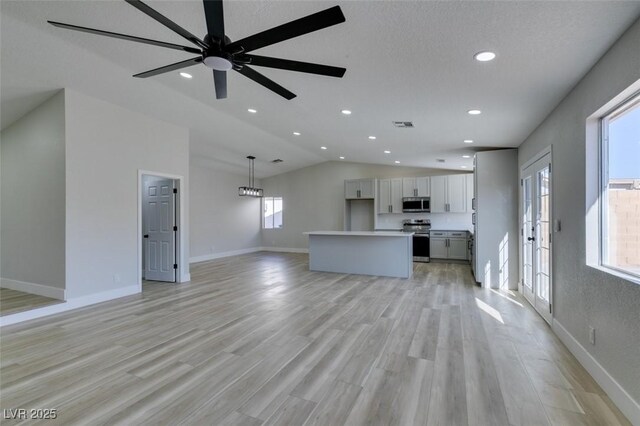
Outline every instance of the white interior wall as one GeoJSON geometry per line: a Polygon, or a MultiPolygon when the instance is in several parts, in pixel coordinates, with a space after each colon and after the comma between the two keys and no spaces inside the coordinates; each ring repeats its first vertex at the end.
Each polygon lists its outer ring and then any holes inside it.
{"type": "Polygon", "coordinates": [[[0,234],[1,258],[1,273],[3,286],[20,290],[63,299],[65,284],[65,126],[65,101],[63,92],[59,92],[1,132],[1,230],[0,234]]]}
{"type": "MultiPolygon", "coordinates": [[[[239,197],[238,192],[238,187],[247,185],[248,175],[236,174],[221,170],[212,163],[200,164],[197,159],[193,159],[190,167],[191,203],[190,217],[191,231],[191,261],[201,261],[258,249],[261,245],[260,231],[261,227],[261,206],[260,199],[249,197],[239,197]]],[[[256,185],[260,187],[260,180],[256,180],[256,185]]]]}
{"type": "MultiPolygon", "coordinates": [[[[140,170],[184,177],[180,195],[183,197],[182,214],[188,218],[189,196],[189,137],[188,130],[70,90],[65,90],[67,202],[66,233],[67,290],[69,298],[101,293],[124,294],[137,291],[140,264],[138,258],[139,231],[138,226],[138,174],[140,170]]],[[[180,257],[183,279],[188,278],[189,240],[188,220],[185,220],[181,240],[183,250],[180,257]]]]}
{"type": "MultiPolygon", "coordinates": [[[[519,165],[523,164],[549,145],[553,145],[553,217],[562,221],[562,231],[554,234],[553,266],[554,289],[553,294],[554,329],[561,327],[568,341],[575,340],[574,352],[586,351],[581,361],[592,359],[606,371],[600,377],[608,376],[619,384],[624,391],[616,392],[614,387],[606,389],[617,404],[631,420],[640,423],[640,330],[640,286],[586,265],[585,212],[585,121],[590,115],[640,79],[640,21],[637,21],[611,48],[519,148],[519,165]],[[589,326],[596,328],[596,345],[589,344],[589,326]],[[624,401],[624,392],[636,402],[624,401]],[[634,406],[636,418],[632,417],[634,406]]],[[[591,373],[597,377],[598,372],[592,368],[591,373]]]]}
{"type": "MultiPolygon", "coordinates": [[[[344,211],[345,207],[344,190],[344,179],[415,177],[436,175],[455,174],[459,172],[446,170],[392,166],[336,161],[331,161],[263,179],[262,183],[266,196],[283,196],[284,210],[283,229],[262,229],[262,246],[267,247],[307,249],[307,237],[302,232],[322,230],[342,230],[344,225],[344,211]]],[[[471,227],[470,214],[466,215],[467,220],[460,221],[457,214],[399,215],[383,215],[378,218],[386,217],[382,223],[378,223],[378,228],[400,228],[402,218],[412,218],[429,217],[440,226],[450,228],[462,226],[462,222],[466,222],[465,226],[457,229],[467,229],[471,227]],[[446,216],[451,217],[451,221],[447,222],[446,216]]]]}

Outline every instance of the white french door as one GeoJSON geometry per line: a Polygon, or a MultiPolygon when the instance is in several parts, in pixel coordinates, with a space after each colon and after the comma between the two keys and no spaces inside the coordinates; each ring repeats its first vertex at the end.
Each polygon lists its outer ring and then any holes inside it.
{"type": "Polygon", "coordinates": [[[521,215],[521,268],[523,293],[525,297],[541,315],[546,321],[551,322],[551,296],[552,292],[551,253],[551,155],[547,154],[523,170],[521,178],[521,204],[522,208],[521,215]]]}

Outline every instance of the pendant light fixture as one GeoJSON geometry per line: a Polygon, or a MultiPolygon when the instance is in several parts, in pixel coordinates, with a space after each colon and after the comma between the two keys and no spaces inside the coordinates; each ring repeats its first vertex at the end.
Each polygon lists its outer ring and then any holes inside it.
{"type": "Polygon", "coordinates": [[[263,189],[257,188],[255,187],[254,176],[254,164],[255,156],[247,156],[247,159],[249,159],[249,186],[242,186],[238,188],[238,196],[263,197],[263,189]]]}

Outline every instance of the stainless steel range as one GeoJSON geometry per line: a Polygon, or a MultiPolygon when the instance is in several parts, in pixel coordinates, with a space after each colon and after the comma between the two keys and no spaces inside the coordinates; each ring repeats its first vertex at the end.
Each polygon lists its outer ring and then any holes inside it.
{"type": "Polygon", "coordinates": [[[430,262],[430,234],[431,224],[429,219],[408,219],[403,221],[403,232],[413,232],[413,262],[430,262]]]}

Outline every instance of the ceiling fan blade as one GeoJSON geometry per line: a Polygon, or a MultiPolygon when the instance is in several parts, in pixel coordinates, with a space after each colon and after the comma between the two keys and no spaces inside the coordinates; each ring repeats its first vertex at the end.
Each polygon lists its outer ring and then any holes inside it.
{"type": "Polygon", "coordinates": [[[208,46],[205,42],[188,31],[139,0],[124,0],[128,3],[149,16],[183,37],[193,43],[203,48],[207,48],[208,46]]]}
{"type": "Polygon", "coordinates": [[[221,71],[213,70],[214,82],[216,95],[216,99],[223,99],[227,98],[227,75],[226,71],[221,71]]]}
{"type": "Polygon", "coordinates": [[[297,61],[285,59],[246,54],[248,55],[242,55],[241,60],[248,59],[248,64],[255,66],[261,66],[286,70],[336,77],[342,77],[347,69],[343,68],[317,64],[297,61]]]}
{"type": "Polygon", "coordinates": [[[290,100],[296,97],[296,95],[286,89],[260,73],[254,70],[246,65],[241,66],[243,67],[233,68],[238,72],[248,78],[254,81],[275,92],[288,100],[290,100]]]}
{"type": "Polygon", "coordinates": [[[334,7],[307,16],[273,28],[242,39],[229,44],[225,50],[229,52],[236,52],[238,51],[247,52],[299,36],[344,22],[345,18],[339,6],[334,7]]]}
{"type": "Polygon", "coordinates": [[[185,51],[191,53],[202,53],[199,49],[191,47],[185,46],[154,40],[123,34],[100,30],[52,21],[46,21],[56,27],[77,31],[126,40],[173,49],[185,51]]]}
{"type": "Polygon", "coordinates": [[[209,35],[218,39],[224,41],[225,32],[224,31],[224,18],[222,0],[203,0],[207,29],[209,35]]]}
{"type": "Polygon", "coordinates": [[[145,78],[180,69],[195,65],[202,62],[203,58],[200,56],[194,58],[172,64],[141,73],[133,75],[132,77],[145,78]]]}

